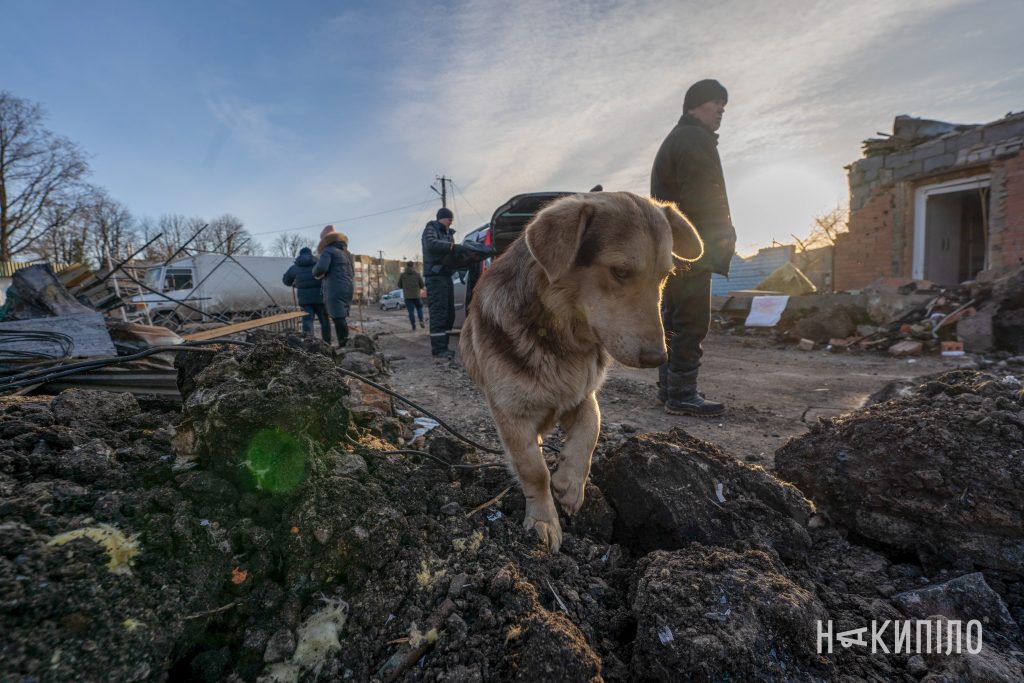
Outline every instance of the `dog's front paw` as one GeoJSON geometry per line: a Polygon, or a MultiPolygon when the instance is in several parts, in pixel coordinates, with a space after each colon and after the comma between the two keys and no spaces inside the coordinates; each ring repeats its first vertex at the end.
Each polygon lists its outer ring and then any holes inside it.
{"type": "Polygon", "coordinates": [[[585,496],[585,479],[581,479],[573,474],[568,470],[559,469],[552,477],[551,484],[555,497],[564,512],[569,515],[574,515],[582,506],[585,496]]]}
{"type": "Polygon", "coordinates": [[[562,532],[557,515],[552,508],[550,513],[544,514],[539,511],[531,511],[528,506],[523,528],[535,530],[543,543],[553,553],[558,553],[562,540],[562,532]]]}

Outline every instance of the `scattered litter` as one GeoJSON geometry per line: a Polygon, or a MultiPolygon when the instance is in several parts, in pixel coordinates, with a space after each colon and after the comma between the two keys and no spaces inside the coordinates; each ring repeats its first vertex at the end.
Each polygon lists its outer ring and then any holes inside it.
{"type": "Polygon", "coordinates": [[[91,540],[103,546],[109,557],[107,567],[110,572],[116,574],[131,574],[130,564],[133,558],[139,554],[140,550],[136,536],[127,537],[118,528],[105,524],[101,524],[95,527],[88,527],[67,532],[57,535],[47,543],[51,546],[62,546],[69,542],[83,538],[91,540]]]}
{"type": "Polygon", "coordinates": [[[661,627],[657,629],[657,634],[662,645],[674,641],[674,636],[672,630],[667,625],[661,627]]]}
{"type": "Polygon", "coordinates": [[[413,440],[426,434],[435,428],[440,426],[438,422],[429,418],[423,417],[419,417],[414,420],[416,427],[413,433],[413,440]]]}
{"type": "Polygon", "coordinates": [[[491,512],[486,515],[487,520],[491,522],[495,522],[503,516],[501,511],[497,510],[491,512]]]}
{"type": "Polygon", "coordinates": [[[552,593],[554,597],[558,604],[565,614],[569,615],[569,610],[561,598],[555,590],[550,581],[551,580],[546,580],[547,585],[549,589],[552,593]]]}
{"type": "Polygon", "coordinates": [[[1002,379],[1002,383],[1009,386],[1019,386],[1022,384],[1021,380],[1014,376],[1008,375],[1002,379]]]}
{"type": "Polygon", "coordinates": [[[727,501],[726,500],[723,494],[723,489],[724,487],[722,482],[716,482],[716,487],[715,491],[719,502],[723,503],[727,501]]]}
{"type": "Polygon", "coordinates": [[[211,525],[211,523],[209,519],[201,519],[199,522],[200,526],[205,527],[207,527],[211,525]]]}

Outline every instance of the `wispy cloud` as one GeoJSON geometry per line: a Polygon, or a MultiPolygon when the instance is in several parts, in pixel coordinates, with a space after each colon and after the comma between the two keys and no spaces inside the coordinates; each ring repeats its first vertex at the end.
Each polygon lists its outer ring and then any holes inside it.
{"type": "Polygon", "coordinates": [[[216,118],[226,129],[231,137],[259,157],[268,158],[295,152],[298,136],[287,128],[273,121],[280,111],[275,105],[252,102],[233,95],[220,94],[207,97],[206,102],[209,109],[216,118]]]}
{"type": "Polygon", "coordinates": [[[925,50],[929,40],[917,30],[930,19],[974,3],[970,0],[933,0],[801,3],[800,9],[785,0],[762,2],[681,3],[676,0],[644,0],[634,3],[535,0],[508,5],[473,1],[419,24],[421,34],[439,37],[414,43],[393,76],[405,103],[390,121],[418,163],[435,162],[464,183],[469,201],[491,209],[512,193],[546,188],[585,189],[600,181],[608,188],[645,192],[653,153],[680,113],[684,88],[699,78],[718,77],[733,95],[722,132],[722,153],[730,170],[766,164],[777,158],[843,150],[855,151],[861,138],[874,132],[866,121],[891,118],[909,95],[900,83],[864,73],[863,64],[896,45],[925,50]]]}

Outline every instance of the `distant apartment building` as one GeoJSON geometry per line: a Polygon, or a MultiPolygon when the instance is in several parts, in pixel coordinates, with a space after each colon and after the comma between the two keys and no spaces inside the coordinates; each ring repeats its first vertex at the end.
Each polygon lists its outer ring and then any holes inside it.
{"type": "Polygon", "coordinates": [[[405,267],[405,262],[393,259],[386,259],[365,255],[354,255],[353,261],[354,271],[354,303],[361,303],[365,305],[376,303],[382,295],[396,288],[398,276],[405,267]]]}

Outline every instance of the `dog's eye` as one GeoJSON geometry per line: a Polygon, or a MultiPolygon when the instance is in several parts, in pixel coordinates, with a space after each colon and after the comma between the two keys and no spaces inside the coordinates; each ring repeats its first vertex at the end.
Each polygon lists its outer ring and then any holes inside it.
{"type": "Polygon", "coordinates": [[[629,269],[621,267],[612,267],[611,270],[612,274],[616,279],[620,281],[624,281],[630,277],[631,273],[629,269]]]}

